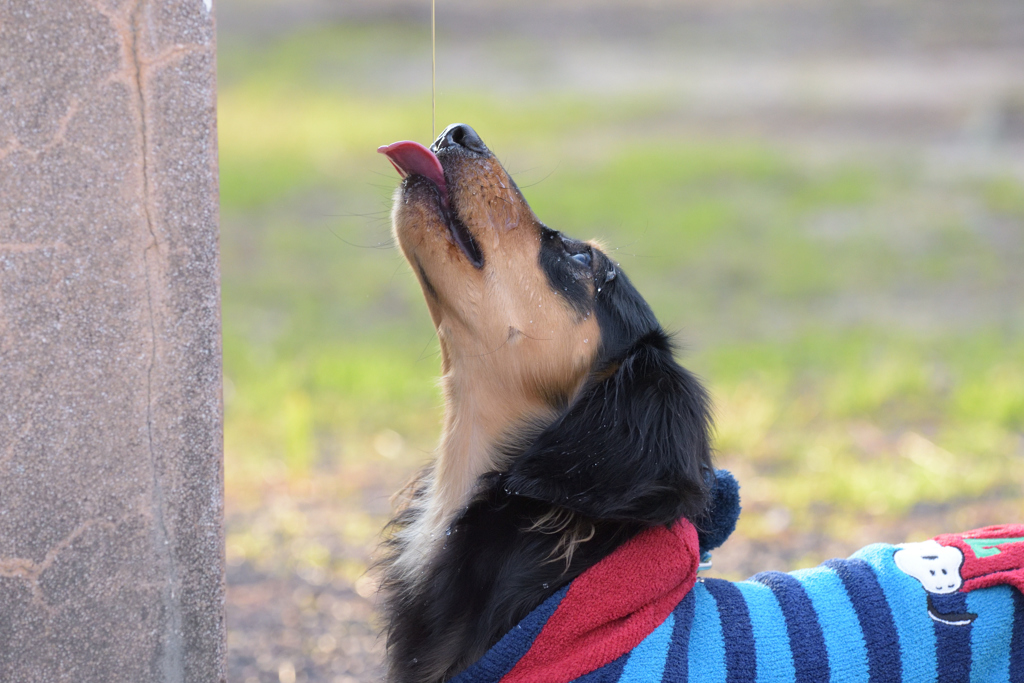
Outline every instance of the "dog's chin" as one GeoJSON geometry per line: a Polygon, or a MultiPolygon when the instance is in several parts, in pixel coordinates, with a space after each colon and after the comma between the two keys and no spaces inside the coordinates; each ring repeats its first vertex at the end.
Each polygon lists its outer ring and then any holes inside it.
{"type": "Polygon", "coordinates": [[[396,235],[404,252],[417,258],[421,267],[430,268],[435,265],[432,261],[438,259],[441,267],[456,265],[461,261],[479,271],[484,265],[484,254],[477,239],[461,217],[455,202],[445,191],[429,179],[420,175],[411,175],[403,180],[396,203],[396,235]],[[434,243],[439,243],[436,249],[431,248],[434,243]],[[446,258],[436,259],[441,253],[446,258]]]}

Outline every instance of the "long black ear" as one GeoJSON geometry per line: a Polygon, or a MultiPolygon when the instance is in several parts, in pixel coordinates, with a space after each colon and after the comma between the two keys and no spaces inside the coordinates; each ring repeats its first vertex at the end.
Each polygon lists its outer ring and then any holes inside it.
{"type": "Polygon", "coordinates": [[[648,333],[594,378],[559,420],[548,427],[514,460],[506,475],[505,489],[509,494],[529,497],[567,508],[592,518],[658,524],[669,523],[681,517],[696,518],[706,507],[713,476],[709,439],[710,419],[708,397],[696,378],[674,361],[670,342],[661,330],[648,333]]]}

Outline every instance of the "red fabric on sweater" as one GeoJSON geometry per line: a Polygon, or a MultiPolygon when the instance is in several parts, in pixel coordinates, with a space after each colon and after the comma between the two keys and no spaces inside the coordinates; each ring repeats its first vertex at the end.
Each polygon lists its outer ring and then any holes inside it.
{"type": "Polygon", "coordinates": [[[572,583],[566,595],[529,650],[503,679],[501,683],[564,683],[606,665],[634,648],[670,615],[673,609],[694,585],[699,561],[698,533],[690,522],[681,519],[670,528],[658,527],[646,530],[620,547],[605,559],[587,570],[572,583]]]}
{"type": "Polygon", "coordinates": [[[1002,584],[1012,585],[1024,594],[1024,525],[1002,525],[981,528],[958,534],[945,534],[935,537],[935,541],[944,546],[954,546],[964,553],[964,563],[960,571],[963,584],[961,591],[965,592],[1002,584]],[[1001,543],[999,539],[1008,539],[1001,543]]]}

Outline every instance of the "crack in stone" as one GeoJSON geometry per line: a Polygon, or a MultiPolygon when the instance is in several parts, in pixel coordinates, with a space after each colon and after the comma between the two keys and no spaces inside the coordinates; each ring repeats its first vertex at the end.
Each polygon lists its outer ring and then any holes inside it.
{"type": "Polygon", "coordinates": [[[173,47],[158,55],[150,59],[139,61],[142,65],[148,68],[160,67],[164,66],[168,63],[189,55],[198,54],[208,54],[214,51],[212,47],[206,45],[186,44],[178,44],[173,47]]]}
{"type": "MultiPolygon", "coordinates": [[[[32,596],[32,604],[37,605],[51,618],[55,617],[56,609],[46,599],[39,582],[41,576],[56,560],[58,556],[87,531],[96,526],[112,529],[116,528],[115,524],[108,520],[92,518],[82,523],[50,549],[44,556],[42,561],[38,563],[26,558],[0,558],[0,577],[20,579],[27,582],[32,596]]],[[[47,624],[47,632],[49,632],[49,624],[47,624]]]]}
{"type": "MultiPolygon", "coordinates": [[[[38,148],[33,148],[22,145],[18,140],[14,139],[11,146],[0,151],[0,161],[8,154],[18,151],[22,151],[37,159],[40,155],[53,149],[62,144],[67,144],[96,158],[100,158],[99,154],[93,149],[80,145],[69,143],[65,138],[71,122],[81,109],[81,102],[76,98],[72,98],[68,108],[58,122],[58,127],[53,136],[38,148]]],[[[4,245],[0,245],[1,252],[4,245]]]]}
{"type": "Polygon", "coordinates": [[[36,563],[31,560],[22,558],[0,558],[0,577],[13,578],[18,578],[28,580],[35,580],[42,571],[36,563]]]}
{"type": "Polygon", "coordinates": [[[70,123],[81,108],[81,102],[76,98],[71,98],[68,108],[58,121],[58,126],[53,136],[37,149],[26,147],[22,145],[15,139],[15,144],[19,148],[36,158],[42,154],[56,147],[65,141],[65,137],[70,123]]]}
{"type": "Polygon", "coordinates": [[[146,0],[138,0],[132,11],[127,35],[129,64],[126,74],[136,89],[141,147],[142,206],[150,241],[143,253],[146,276],[146,288],[150,333],[150,357],[147,369],[146,390],[146,423],[150,466],[152,471],[154,532],[155,550],[163,556],[169,580],[162,587],[165,616],[169,623],[162,637],[163,650],[158,654],[164,681],[182,681],[184,676],[181,614],[174,594],[179,582],[165,517],[166,502],[159,471],[159,463],[154,445],[153,422],[153,375],[157,354],[157,343],[154,280],[159,278],[159,263],[153,264],[151,260],[161,249],[154,225],[154,214],[149,157],[150,151],[144,69],[148,66],[140,55],[139,40],[141,17],[146,0]]]}
{"type": "Polygon", "coordinates": [[[46,553],[42,561],[38,563],[26,558],[0,558],[0,576],[37,580],[40,575],[54,563],[61,552],[66,549],[76,540],[87,531],[96,526],[114,528],[115,524],[111,521],[106,519],[93,518],[85,521],[63,538],[46,553]]]}
{"type": "Polygon", "coordinates": [[[100,85],[121,82],[134,92],[138,116],[138,134],[141,150],[142,212],[150,240],[142,252],[146,281],[146,300],[149,323],[149,360],[146,379],[146,427],[153,497],[147,511],[153,521],[154,549],[164,562],[168,580],[160,583],[167,625],[162,638],[163,649],[158,655],[163,682],[182,681],[184,676],[181,614],[176,599],[176,591],[180,582],[171,547],[165,514],[166,503],[159,470],[159,463],[154,443],[153,408],[153,375],[157,357],[156,311],[154,284],[159,282],[160,263],[152,261],[162,248],[154,224],[154,210],[150,174],[150,149],[145,85],[148,69],[158,67],[187,52],[180,45],[147,61],[138,43],[142,30],[142,16],[147,0],[138,1],[122,13],[113,12],[93,1],[87,3],[108,21],[120,38],[124,67],[111,73],[100,85]]]}
{"type": "MultiPolygon", "coordinates": [[[[192,43],[180,43],[149,59],[135,53],[133,57],[133,64],[148,67],[160,67],[178,57],[191,54],[214,53],[216,48],[212,45],[192,43]]],[[[126,12],[127,18],[109,10],[93,0],[86,0],[87,4],[95,11],[108,20],[113,28],[118,32],[125,45],[134,45],[135,15],[142,2],[133,7],[130,12],[126,12]]],[[[134,80],[130,69],[112,74],[105,82],[115,80],[130,81],[134,80]]]]}

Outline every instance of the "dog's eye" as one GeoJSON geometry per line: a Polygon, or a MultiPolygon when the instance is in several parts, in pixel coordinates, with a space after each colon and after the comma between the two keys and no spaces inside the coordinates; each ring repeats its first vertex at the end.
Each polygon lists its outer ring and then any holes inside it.
{"type": "Polygon", "coordinates": [[[571,258],[584,266],[589,267],[591,266],[592,260],[591,256],[589,252],[580,252],[582,253],[572,254],[571,258]]]}

